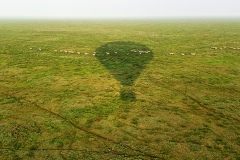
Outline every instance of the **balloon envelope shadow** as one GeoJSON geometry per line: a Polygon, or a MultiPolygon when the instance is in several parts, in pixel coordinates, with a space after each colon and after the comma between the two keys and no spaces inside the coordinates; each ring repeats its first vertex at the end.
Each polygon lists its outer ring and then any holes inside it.
{"type": "Polygon", "coordinates": [[[123,86],[120,93],[120,96],[122,100],[135,100],[136,98],[134,90],[133,92],[132,84],[133,86],[135,80],[138,78],[142,71],[153,57],[153,54],[149,48],[145,45],[139,43],[131,42],[117,41],[119,42],[113,42],[107,43],[101,46],[96,49],[96,56],[101,63],[102,64],[106,67],[115,78],[115,79],[119,81],[123,86]]]}

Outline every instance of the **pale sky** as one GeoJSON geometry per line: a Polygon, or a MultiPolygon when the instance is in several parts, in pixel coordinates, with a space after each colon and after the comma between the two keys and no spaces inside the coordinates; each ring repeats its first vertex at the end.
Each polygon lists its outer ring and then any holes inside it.
{"type": "Polygon", "coordinates": [[[225,18],[230,17],[240,18],[240,0],[0,0],[0,18],[75,18],[142,18],[148,18],[183,17],[221,17],[225,18]]]}

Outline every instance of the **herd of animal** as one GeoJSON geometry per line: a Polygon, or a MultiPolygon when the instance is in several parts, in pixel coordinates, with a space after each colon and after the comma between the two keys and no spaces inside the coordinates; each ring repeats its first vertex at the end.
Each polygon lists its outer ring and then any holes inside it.
{"type": "MultiPolygon", "coordinates": [[[[81,54],[88,55],[89,53],[87,52],[74,51],[64,50],[54,50],[54,52],[66,53],[75,54],[81,54]]],[[[225,49],[240,50],[240,48],[238,47],[229,47],[223,46],[221,47],[211,46],[211,49],[218,50],[218,49],[222,50],[225,49]]],[[[132,53],[143,54],[147,54],[151,52],[152,51],[145,50],[147,51],[143,50],[139,50],[133,49],[131,51],[132,53]]],[[[117,54],[116,50],[115,52],[106,52],[106,55],[115,54],[117,54]]],[[[193,52],[191,53],[189,54],[193,56],[194,56],[197,54],[193,52]]],[[[177,53],[171,52],[169,52],[170,55],[174,55],[177,53]]],[[[91,53],[94,57],[96,54],[96,52],[94,52],[92,53],[91,53]]],[[[42,48],[39,48],[36,50],[41,51],[42,51],[42,48]]],[[[183,56],[187,54],[184,53],[179,53],[183,56]]],[[[33,50],[33,48],[28,48],[31,50],[33,50]]],[[[127,55],[129,54],[128,52],[127,55]]]]}
{"type": "MultiPolygon", "coordinates": [[[[69,50],[71,51],[67,50],[54,50],[54,52],[64,53],[75,54],[82,54],[86,55],[90,54],[90,53],[86,52],[74,51],[69,50]]],[[[146,50],[138,50],[134,49],[129,52],[140,54],[147,54],[151,52],[152,51],[146,50]]],[[[119,52],[113,51],[115,52],[104,52],[107,54],[105,55],[116,54],[119,52]]],[[[97,52],[92,52],[94,53],[91,53],[94,57],[95,56],[97,52]]],[[[36,49],[39,51],[43,51],[43,49],[41,48],[36,49]]],[[[28,49],[33,50],[33,48],[30,48],[28,49]]],[[[129,54],[128,52],[127,55],[129,54]]]]}

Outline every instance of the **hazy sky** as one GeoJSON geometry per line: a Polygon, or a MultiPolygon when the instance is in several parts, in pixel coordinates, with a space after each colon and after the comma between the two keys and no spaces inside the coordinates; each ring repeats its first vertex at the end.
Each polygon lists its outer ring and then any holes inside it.
{"type": "Polygon", "coordinates": [[[0,18],[143,18],[172,17],[235,17],[240,18],[240,0],[0,0],[0,18]]]}

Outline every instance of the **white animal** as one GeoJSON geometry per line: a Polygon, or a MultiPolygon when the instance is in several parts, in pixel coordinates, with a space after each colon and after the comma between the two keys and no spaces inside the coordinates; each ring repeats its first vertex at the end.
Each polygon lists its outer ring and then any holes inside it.
{"type": "Polygon", "coordinates": [[[173,55],[176,53],[171,52],[168,54],[173,55]]]}
{"type": "Polygon", "coordinates": [[[40,48],[37,50],[41,51],[43,49],[40,48]]]}
{"type": "Polygon", "coordinates": [[[69,51],[67,52],[73,54],[75,52],[73,51],[69,51]]]}
{"type": "Polygon", "coordinates": [[[107,52],[105,53],[108,55],[111,53],[107,52]]]}
{"type": "Polygon", "coordinates": [[[32,48],[28,48],[31,50],[32,50],[32,48]]]}
{"type": "Polygon", "coordinates": [[[183,53],[181,53],[181,55],[186,55],[183,53]]]}
{"type": "Polygon", "coordinates": [[[211,46],[212,49],[217,49],[217,47],[215,47],[211,46]]]}
{"type": "Polygon", "coordinates": [[[196,55],[196,53],[191,53],[191,55],[196,55]]]}
{"type": "Polygon", "coordinates": [[[87,51],[86,53],[85,51],[85,55],[88,55],[87,51]]]}

